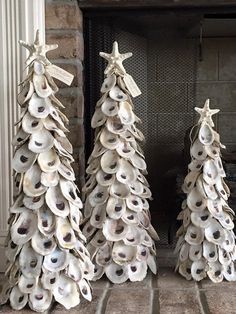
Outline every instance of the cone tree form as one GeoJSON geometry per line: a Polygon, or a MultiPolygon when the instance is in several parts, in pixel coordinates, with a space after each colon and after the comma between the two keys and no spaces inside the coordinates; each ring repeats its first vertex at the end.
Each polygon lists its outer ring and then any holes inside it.
{"type": "Polygon", "coordinates": [[[144,139],[143,134],[137,128],[135,124],[141,120],[133,113],[133,104],[125,80],[128,77],[132,79],[126,72],[122,63],[126,59],[131,57],[131,53],[120,54],[118,50],[118,44],[114,41],[112,54],[103,53],[99,54],[109,62],[105,71],[106,77],[101,88],[102,97],[97,103],[91,124],[95,131],[95,145],[88,162],[87,172],[88,179],[83,189],[86,199],[84,213],[86,219],[83,228],[83,232],[88,239],[87,247],[95,267],[95,275],[93,280],[99,279],[104,273],[114,283],[122,283],[129,279],[133,281],[140,281],[145,278],[148,266],[156,274],[155,249],[154,242],[158,237],[150,222],[149,205],[147,199],[151,198],[151,193],[144,175],[147,171],[143,153],[138,143],[144,139]]]}
{"type": "Polygon", "coordinates": [[[19,42],[31,52],[25,64],[29,67],[28,76],[21,84],[22,88],[18,101],[22,109],[18,132],[12,141],[16,149],[12,163],[15,174],[16,187],[15,202],[10,209],[9,230],[6,252],[8,262],[6,273],[8,279],[1,294],[1,303],[5,303],[9,300],[12,308],[20,310],[28,303],[31,309],[38,312],[42,312],[48,309],[54,300],[60,303],[68,309],[79,304],[81,295],[91,301],[91,294],[88,282],[93,276],[94,269],[88,252],[84,245],[85,238],[79,227],[82,217],[81,211],[82,205],[77,188],[74,182],[75,178],[71,164],[72,160],[72,147],[64,132],[68,131],[64,125],[68,120],[58,108],[65,108],[54,95],[58,89],[47,70],[51,65],[45,54],[47,51],[57,48],[57,45],[44,45],[39,42],[39,36],[38,31],[33,45],[19,42]]]}
{"type": "Polygon", "coordinates": [[[225,173],[222,164],[220,154],[220,147],[225,148],[220,142],[219,134],[213,130],[214,124],[211,117],[219,111],[218,109],[212,110],[209,107],[209,100],[207,100],[203,108],[194,108],[200,115],[194,138],[191,145],[190,152],[192,160],[188,167],[189,172],[185,178],[184,183],[182,188],[187,197],[182,204],[182,210],[177,218],[183,221],[182,225],[177,232],[178,239],[176,250],[178,253],[178,259],[176,270],[188,280],[192,279],[199,281],[208,276],[214,282],[221,282],[224,278],[229,281],[236,280],[236,274],[234,264],[235,256],[235,235],[233,231],[234,226],[233,219],[234,211],[229,207],[227,202],[230,192],[224,181],[225,173]]]}

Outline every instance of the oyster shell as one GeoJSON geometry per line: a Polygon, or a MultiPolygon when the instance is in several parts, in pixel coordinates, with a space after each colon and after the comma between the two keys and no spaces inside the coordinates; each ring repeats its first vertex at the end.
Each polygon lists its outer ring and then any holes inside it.
{"type": "Polygon", "coordinates": [[[221,282],[223,279],[223,268],[221,264],[217,261],[216,262],[210,263],[209,264],[209,268],[207,272],[208,277],[215,283],[221,282]]]}
{"type": "Polygon", "coordinates": [[[43,312],[48,309],[52,301],[52,294],[50,290],[45,289],[39,284],[37,284],[33,290],[29,295],[29,305],[32,310],[39,312],[43,312]]]}
{"type": "Polygon", "coordinates": [[[14,286],[11,291],[9,298],[11,307],[16,310],[20,310],[24,308],[28,301],[28,295],[20,291],[19,287],[18,286],[14,286]]]}
{"type": "Polygon", "coordinates": [[[15,244],[20,245],[21,245],[27,242],[31,239],[35,232],[37,228],[37,216],[32,212],[28,210],[25,210],[20,213],[15,223],[11,226],[10,231],[12,240],[15,244]]]}
{"type": "Polygon", "coordinates": [[[19,264],[22,274],[27,278],[37,278],[40,274],[42,265],[43,257],[43,256],[35,252],[32,248],[29,242],[25,244],[24,245],[19,255],[19,264]]]}
{"type": "Polygon", "coordinates": [[[97,265],[102,266],[106,266],[110,264],[112,260],[112,249],[111,244],[107,242],[108,243],[103,244],[102,246],[98,248],[95,259],[96,259],[96,261],[97,265]]]}
{"type": "Polygon", "coordinates": [[[117,169],[116,175],[117,181],[119,181],[121,183],[130,185],[132,183],[137,179],[137,175],[135,170],[133,166],[126,160],[124,159],[120,159],[119,164],[118,171],[117,169]]]}
{"type": "Polygon", "coordinates": [[[120,157],[126,158],[128,159],[133,155],[135,154],[135,149],[131,146],[129,142],[121,141],[119,145],[116,149],[116,150],[120,157]]]}
{"type": "Polygon", "coordinates": [[[187,230],[185,236],[185,240],[191,245],[198,245],[202,243],[204,239],[204,230],[200,228],[193,225],[190,225],[187,230]]]}
{"type": "Polygon", "coordinates": [[[197,212],[201,211],[205,209],[207,204],[206,199],[201,196],[203,195],[201,195],[196,187],[194,187],[188,195],[187,198],[187,204],[189,208],[193,211],[197,211],[197,212]]]}
{"type": "Polygon", "coordinates": [[[147,263],[145,262],[136,261],[128,265],[128,275],[131,282],[137,281],[141,281],[146,277],[147,273],[147,263]]]}
{"type": "Polygon", "coordinates": [[[111,133],[107,128],[104,128],[101,133],[100,140],[101,144],[106,148],[110,150],[116,149],[119,145],[120,142],[119,139],[118,135],[116,134],[111,133]]]}
{"type": "Polygon", "coordinates": [[[200,260],[195,261],[192,263],[191,270],[191,274],[193,279],[197,281],[199,281],[206,277],[207,273],[206,272],[206,261],[204,259],[200,259],[200,260]]]}
{"type": "Polygon", "coordinates": [[[102,126],[106,121],[106,117],[102,111],[100,107],[98,108],[96,108],[95,112],[92,118],[91,123],[92,128],[94,128],[102,126]]]}
{"type": "Polygon", "coordinates": [[[114,243],[112,251],[112,258],[115,263],[119,265],[127,265],[134,262],[136,258],[137,252],[137,247],[123,244],[123,241],[118,241],[114,243]]]}
{"type": "Polygon", "coordinates": [[[116,220],[121,218],[125,213],[126,212],[126,208],[125,201],[122,199],[111,196],[110,196],[107,202],[106,209],[106,211],[109,217],[116,220]]]}
{"type": "Polygon", "coordinates": [[[184,242],[180,249],[179,254],[179,260],[182,262],[186,261],[189,257],[189,253],[190,245],[186,242],[184,242]]]}
{"type": "Polygon", "coordinates": [[[135,121],[135,116],[132,110],[132,107],[129,102],[125,101],[121,101],[119,104],[119,108],[118,115],[121,121],[124,125],[130,125],[134,123],[135,121]]]}
{"type": "Polygon", "coordinates": [[[105,267],[105,271],[106,275],[111,282],[118,284],[120,284],[124,282],[129,278],[128,271],[128,267],[124,265],[123,266],[115,264],[116,263],[111,263],[111,264],[105,267]]]}
{"type": "Polygon", "coordinates": [[[207,123],[202,123],[198,134],[199,141],[204,145],[211,145],[213,143],[214,139],[214,135],[212,127],[207,123]]]}
{"type": "Polygon", "coordinates": [[[24,116],[22,120],[22,127],[23,131],[29,134],[31,134],[38,131],[42,130],[43,126],[42,120],[39,119],[32,116],[31,116],[29,112],[27,112],[24,116]]]}
{"type": "Polygon", "coordinates": [[[80,295],[77,288],[76,283],[71,279],[62,274],[61,274],[56,282],[55,286],[52,291],[53,291],[53,295],[56,301],[61,304],[67,309],[69,309],[76,306],[80,303],[80,295]]]}
{"type": "Polygon", "coordinates": [[[12,145],[17,146],[22,145],[26,142],[30,135],[28,133],[24,132],[25,131],[21,128],[20,128],[17,133],[14,137],[12,141],[12,145]]]}
{"type": "Polygon", "coordinates": [[[32,292],[36,285],[36,278],[32,277],[33,278],[29,278],[25,276],[22,274],[19,279],[18,286],[21,292],[28,294],[32,292]]]}
{"type": "Polygon", "coordinates": [[[212,221],[211,215],[207,209],[205,209],[201,212],[192,212],[191,215],[191,220],[193,224],[197,227],[203,228],[207,228],[210,224],[212,221]]]}
{"type": "Polygon", "coordinates": [[[216,183],[216,180],[218,176],[218,173],[217,168],[214,161],[209,159],[204,163],[203,170],[203,178],[206,182],[207,184],[211,185],[216,183]]]}
{"type": "Polygon", "coordinates": [[[45,152],[49,150],[53,147],[54,143],[54,138],[50,132],[44,128],[39,131],[34,132],[31,136],[30,139],[28,146],[29,150],[35,153],[41,153],[45,152]]]}
{"type": "Polygon", "coordinates": [[[179,273],[188,280],[191,280],[192,279],[191,270],[192,265],[192,261],[191,261],[188,259],[182,263],[180,263],[179,268],[179,273]]]}
{"type": "Polygon", "coordinates": [[[200,143],[199,139],[196,139],[190,149],[191,156],[195,159],[199,161],[206,160],[204,159],[208,156],[207,155],[205,148],[201,142],[200,143]]]}
{"type": "Polygon", "coordinates": [[[93,210],[92,214],[90,218],[90,222],[92,226],[100,229],[101,228],[102,228],[104,222],[106,217],[106,212],[104,204],[99,204],[101,205],[96,205],[93,210]]]}
{"type": "Polygon", "coordinates": [[[48,189],[45,196],[46,202],[51,211],[56,215],[64,218],[68,216],[69,212],[69,205],[68,201],[64,198],[61,192],[61,190],[59,186],[55,186],[57,187],[52,187],[48,188],[48,189]]]}
{"type": "Polygon", "coordinates": [[[96,185],[96,186],[93,190],[89,196],[89,201],[91,205],[91,206],[95,207],[96,205],[103,204],[105,203],[108,197],[108,192],[107,187],[98,185],[96,185]]]}
{"type": "Polygon", "coordinates": [[[31,116],[41,119],[46,118],[50,112],[51,103],[49,99],[38,97],[39,96],[35,93],[34,93],[29,101],[28,109],[31,116]]]}
{"type": "Polygon", "coordinates": [[[185,177],[183,186],[182,187],[182,191],[183,189],[184,193],[188,193],[192,190],[195,185],[197,179],[199,175],[199,171],[191,171],[191,173],[190,171],[186,177],[185,177]]]}
{"type": "Polygon", "coordinates": [[[122,102],[120,101],[126,101],[128,98],[126,94],[117,86],[114,86],[114,87],[110,89],[109,94],[110,98],[116,101],[122,102]]]}
{"type": "Polygon", "coordinates": [[[107,76],[107,77],[104,81],[101,88],[101,92],[104,93],[105,93],[111,90],[116,84],[116,78],[115,74],[114,74],[107,76]]]}
{"type": "Polygon", "coordinates": [[[49,187],[53,187],[58,185],[59,181],[59,175],[57,171],[53,172],[46,172],[48,173],[42,172],[41,175],[41,182],[44,186],[49,187]]]}
{"type": "Polygon", "coordinates": [[[33,82],[35,91],[40,98],[46,98],[50,96],[53,92],[50,86],[49,85],[47,80],[45,76],[44,75],[40,75],[34,74],[33,77],[33,82]]]}
{"type": "Polygon", "coordinates": [[[202,257],[202,244],[198,244],[200,245],[191,245],[189,249],[189,257],[191,261],[196,262],[194,261],[199,261],[202,257]]]}
{"type": "Polygon", "coordinates": [[[104,115],[110,117],[117,115],[119,108],[118,110],[118,105],[116,101],[110,98],[109,98],[105,99],[105,100],[101,106],[101,110],[104,115]]]}
{"type": "Polygon", "coordinates": [[[59,217],[57,217],[56,226],[56,236],[59,243],[62,248],[67,249],[73,249],[75,245],[76,241],[76,238],[73,230],[70,225],[70,223],[66,219],[59,217]]]}
{"type": "Polygon", "coordinates": [[[58,247],[56,247],[54,251],[44,257],[43,265],[45,269],[51,272],[58,272],[66,268],[69,262],[68,253],[68,251],[66,250],[62,250],[58,247]]]}
{"type": "Polygon", "coordinates": [[[210,263],[216,262],[218,258],[218,252],[216,244],[210,242],[206,240],[204,240],[203,245],[203,257],[210,263]]]}
{"type": "Polygon", "coordinates": [[[31,244],[34,251],[44,256],[49,254],[53,252],[51,251],[54,251],[56,247],[56,243],[53,237],[49,237],[42,234],[38,231],[36,231],[31,240],[31,244]]]}
{"type": "Polygon", "coordinates": [[[45,193],[46,191],[46,187],[42,185],[41,180],[41,170],[37,164],[34,164],[32,167],[25,172],[23,183],[23,190],[26,195],[30,197],[36,197],[41,195],[45,193]]]}
{"type": "Polygon", "coordinates": [[[129,187],[126,185],[116,180],[112,183],[112,184],[110,188],[110,195],[111,195],[118,198],[124,199],[128,197],[130,193],[129,187]]]}
{"type": "Polygon", "coordinates": [[[103,233],[107,240],[110,241],[117,241],[122,240],[125,236],[128,230],[128,226],[120,219],[116,220],[110,219],[112,218],[107,218],[103,226],[103,233]]]}
{"type": "Polygon", "coordinates": [[[74,182],[69,181],[62,178],[60,180],[60,185],[61,191],[63,195],[69,202],[70,203],[74,204],[75,205],[79,207],[77,208],[82,208],[82,203],[78,195],[78,189],[75,184],[74,182]]]}
{"type": "Polygon", "coordinates": [[[217,245],[222,245],[222,244],[225,240],[225,233],[221,225],[220,225],[214,218],[211,223],[205,230],[205,236],[208,241],[217,245]]]}
{"type": "Polygon", "coordinates": [[[37,157],[37,155],[33,152],[28,149],[27,144],[25,144],[18,149],[17,150],[12,161],[12,166],[15,171],[19,173],[25,173],[34,163],[37,157]]]}
{"type": "Polygon", "coordinates": [[[60,164],[60,160],[54,149],[50,149],[50,150],[40,153],[38,157],[38,163],[42,171],[47,172],[53,172],[57,171],[60,164]]]}
{"type": "Polygon", "coordinates": [[[38,213],[38,227],[41,233],[45,235],[45,236],[49,236],[53,235],[55,231],[55,227],[56,223],[55,217],[51,211],[46,207],[42,207],[38,210],[37,215],[38,213]]]}
{"type": "Polygon", "coordinates": [[[116,152],[114,151],[106,151],[101,158],[101,166],[102,170],[106,173],[112,174],[117,172],[118,168],[119,158],[116,152]]]}
{"type": "Polygon", "coordinates": [[[127,128],[127,126],[122,123],[119,117],[115,116],[113,117],[109,117],[107,120],[106,126],[109,132],[113,133],[118,135],[125,132],[127,128]]]}

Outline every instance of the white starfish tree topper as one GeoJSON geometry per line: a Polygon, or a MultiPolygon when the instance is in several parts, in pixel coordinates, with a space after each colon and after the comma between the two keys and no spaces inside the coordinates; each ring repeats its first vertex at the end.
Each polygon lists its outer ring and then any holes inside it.
{"type": "Polygon", "coordinates": [[[208,124],[212,127],[214,127],[214,123],[212,119],[212,116],[220,111],[220,109],[210,109],[209,105],[210,101],[211,100],[207,99],[203,108],[194,107],[196,108],[194,108],[196,112],[200,114],[200,117],[198,123],[199,124],[203,122],[209,123],[208,124]]]}
{"type": "Polygon", "coordinates": [[[37,60],[42,62],[46,65],[48,65],[52,63],[47,59],[46,54],[48,52],[57,48],[59,46],[56,44],[49,44],[51,45],[44,44],[40,41],[39,30],[37,30],[35,40],[33,44],[29,44],[21,40],[19,42],[20,44],[28,50],[29,50],[29,55],[25,62],[27,66],[31,64],[34,60],[37,60]]]}
{"type": "Polygon", "coordinates": [[[100,56],[102,57],[108,61],[108,64],[103,74],[110,75],[113,73],[123,75],[127,74],[126,73],[126,71],[123,65],[123,61],[132,56],[132,53],[130,52],[122,54],[119,53],[118,43],[115,41],[113,44],[113,48],[111,53],[109,54],[104,52],[100,52],[100,56]]]}

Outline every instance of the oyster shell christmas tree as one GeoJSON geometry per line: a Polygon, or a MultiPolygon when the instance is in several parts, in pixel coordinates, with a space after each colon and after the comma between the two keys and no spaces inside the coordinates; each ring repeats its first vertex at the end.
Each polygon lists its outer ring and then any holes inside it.
{"type": "Polygon", "coordinates": [[[86,197],[84,214],[86,218],[83,232],[88,239],[88,248],[95,266],[95,275],[93,280],[99,279],[104,273],[114,283],[122,283],[129,279],[133,281],[140,281],[145,278],[148,266],[156,274],[155,249],[154,242],[158,237],[150,221],[149,205],[147,199],[151,198],[151,192],[147,181],[144,176],[146,172],[146,166],[143,153],[138,143],[144,139],[143,134],[137,128],[135,124],[140,121],[133,111],[133,106],[131,95],[136,96],[141,93],[132,78],[126,73],[122,62],[133,55],[129,53],[119,54],[118,45],[115,41],[111,55],[103,52],[99,54],[109,62],[105,70],[106,77],[101,88],[102,96],[96,105],[95,112],[90,123],[95,130],[95,145],[88,162],[87,172],[88,178],[83,190],[86,197]]]}
{"type": "MultiPolygon", "coordinates": [[[[68,121],[66,117],[59,109],[64,107],[54,95],[58,89],[50,74],[53,67],[46,56],[46,52],[57,48],[57,45],[44,45],[39,42],[39,32],[37,32],[35,42],[31,45],[21,41],[21,45],[28,49],[30,53],[26,63],[29,68],[27,77],[21,84],[22,88],[18,101],[22,109],[21,118],[19,122],[19,129],[13,140],[16,149],[12,163],[15,173],[16,185],[15,202],[10,209],[9,230],[6,252],[8,261],[6,273],[8,280],[3,288],[1,295],[1,303],[6,303],[9,299],[11,307],[19,311],[28,303],[31,309],[38,312],[42,312],[48,309],[55,300],[68,309],[79,304],[81,295],[91,301],[91,293],[88,281],[93,277],[94,268],[87,250],[84,245],[86,239],[82,233],[79,226],[82,220],[81,208],[82,203],[78,195],[78,190],[74,182],[75,178],[71,163],[73,161],[71,145],[65,134],[67,130],[64,124],[68,121]]],[[[68,76],[70,74],[56,67],[57,72],[61,71],[68,76]]]]}
{"type": "Polygon", "coordinates": [[[191,147],[190,152],[192,160],[188,167],[189,172],[185,178],[182,188],[187,197],[182,204],[182,210],[177,219],[182,220],[182,224],[180,228],[177,232],[178,239],[176,250],[178,253],[178,259],[176,270],[188,280],[192,279],[199,281],[208,276],[214,282],[221,282],[224,278],[229,281],[236,280],[236,275],[234,263],[235,257],[235,235],[233,231],[234,226],[233,219],[234,212],[229,206],[227,202],[230,192],[224,181],[225,173],[222,164],[220,154],[220,147],[225,148],[220,142],[219,134],[213,130],[214,124],[211,116],[220,111],[217,109],[211,110],[209,107],[209,99],[207,99],[203,108],[194,108],[200,115],[194,138],[191,147]]]}

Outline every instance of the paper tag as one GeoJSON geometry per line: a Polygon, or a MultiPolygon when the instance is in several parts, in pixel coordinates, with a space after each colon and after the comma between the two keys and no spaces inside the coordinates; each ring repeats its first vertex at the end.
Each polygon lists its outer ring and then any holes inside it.
{"type": "Polygon", "coordinates": [[[47,72],[53,77],[63,82],[69,86],[70,86],[73,80],[74,77],[75,76],[65,70],[55,65],[51,64],[52,65],[47,66],[47,72]]]}
{"type": "Polygon", "coordinates": [[[141,92],[139,88],[135,82],[132,76],[128,74],[125,74],[124,77],[124,81],[126,85],[127,88],[132,96],[132,97],[136,97],[142,94],[141,93],[141,92]]]}

